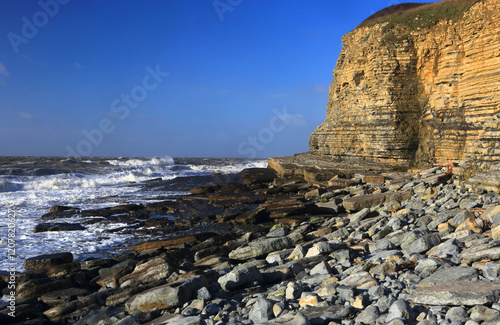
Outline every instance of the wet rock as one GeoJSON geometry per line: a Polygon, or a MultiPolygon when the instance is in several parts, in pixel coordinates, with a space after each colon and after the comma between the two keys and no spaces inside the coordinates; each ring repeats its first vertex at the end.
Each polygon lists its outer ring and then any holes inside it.
{"type": "Polygon", "coordinates": [[[253,185],[273,182],[277,175],[275,170],[268,168],[249,168],[245,169],[239,173],[239,177],[243,182],[245,184],[249,185],[253,185]]]}
{"type": "Polygon", "coordinates": [[[49,211],[49,213],[58,212],[60,212],[70,210],[79,210],[78,208],[74,207],[65,206],[55,205],[57,206],[52,206],[49,211]]]}
{"type": "Polygon", "coordinates": [[[72,253],[68,252],[63,253],[49,254],[45,255],[41,255],[29,258],[25,261],[23,267],[27,270],[34,270],[46,267],[64,264],[73,262],[73,257],[72,253]]]}
{"type": "Polygon", "coordinates": [[[115,206],[110,208],[111,211],[134,211],[141,210],[145,208],[142,204],[123,204],[125,205],[121,205],[115,206]]]}
{"type": "Polygon", "coordinates": [[[146,210],[153,212],[160,213],[173,213],[177,210],[179,206],[179,202],[170,200],[166,200],[168,201],[163,201],[150,203],[146,205],[146,210]]]}
{"type": "Polygon", "coordinates": [[[51,231],[72,231],[85,230],[86,228],[80,224],[76,223],[41,223],[36,225],[34,229],[34,233],[46,232],[51,231]]]}

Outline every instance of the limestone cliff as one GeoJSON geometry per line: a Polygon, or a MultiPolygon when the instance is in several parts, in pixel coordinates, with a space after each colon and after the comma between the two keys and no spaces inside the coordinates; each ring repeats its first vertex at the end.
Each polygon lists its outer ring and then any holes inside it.
{"type": "Polygon", "coordinates": [[[365,27],[359,27],[342,38],[343,48],[333,72],[333,81],[330,85],[326,119],[310,136],[310,152],[331,158],[354,157],[398,164],[405,166],[422,166],[440,162],[457,162],[465,160],[475,164],[477,170],[487,170],[500,163],[500,134],[499,130],[500,100],[500,0],[447,0],[441,3],[470,3],[457,19],[443,19],[426,27],[414,27],[415,23],[435,9],[422,7],[416,8],[409,24],[391,24],[386,21],[365,27]]]}

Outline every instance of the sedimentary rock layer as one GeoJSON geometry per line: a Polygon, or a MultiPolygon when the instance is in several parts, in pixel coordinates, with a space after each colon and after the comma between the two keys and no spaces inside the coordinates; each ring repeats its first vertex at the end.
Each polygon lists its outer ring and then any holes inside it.
{"type": "Polygon", "coordinates": [[[333,72],[334,81],[330,85],[326,119],[310,136],[310,151],[321,156],[341,158],[346,157],[366,158],[409,166],[419,166],[448,161],[458,162],[464,160],[473,161],[485,169],[490,169],[500,163],[499,132],[500,96],[500,4],[497,0],[485,0],[475,3],[458,21],[444,20],[430,27],[412,29],[403,26],[387,31],[384,24],[358,28],[343,37],[343,48],[333,72]]]}

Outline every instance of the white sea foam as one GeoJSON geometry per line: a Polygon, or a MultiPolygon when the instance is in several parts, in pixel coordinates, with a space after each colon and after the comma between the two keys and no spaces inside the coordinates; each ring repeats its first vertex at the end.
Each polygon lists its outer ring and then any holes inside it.
{"type": "Polygon", "coordinates": [[[108,160],[108,163],[115,166],[126,166],[128,167],[133,166],[144,166],[157,165],[155,166],[162,165],[171,165],[175,164],[174,159],[168,156],[164,157],[156,157],[152,158],[149,160],[139,159],[115,160],[108,160]]]}
{"type": "MultiPolygon", "coordinates": [[[[106,164],[100,164],[93,160],[82,161],[88,164],[92,171],[86,172],[62,173],[54,175],[34,176],[24,176],[0,175],[0,252],[5,255],[0,257],[0,270],[6,270],[10,265],[6,255],[6,245],[8,218],[13,210],[16,214],[16,255],[15,266],[18,271],[22,271],[22,265],[25,259],[37,255],[68,251],[72,252],[76,258],[106,257],[114,251],[116,246],[132,240],[137,240],[136,236],[117,233],[103,233],[105,229],[116,228],[126,225],[100,223],[85,225],[86,229],[81,231],[47,232],[33,233],[34,227],[40,222],[39,218],[54,205],[66,205],[86,209],[102,208],[129,202],[146,204],[154,200],[156,194],[159,197],[183,195],[187,193],[173,191],[149,192],[140,186],[144,181],[154,178],[166,180],[184,176],[199,176],[217,173],[235,173],[245,168],[267,166],[267,162],[263,160],[242,161],[226,160],[207,160],[207,164],[201,160],[176,166],[170,157],[157,158],[108,159],[106,164]]],[[[77,217],[53,221],[60,222],[82,223],[83,219],[77,217]]]]}

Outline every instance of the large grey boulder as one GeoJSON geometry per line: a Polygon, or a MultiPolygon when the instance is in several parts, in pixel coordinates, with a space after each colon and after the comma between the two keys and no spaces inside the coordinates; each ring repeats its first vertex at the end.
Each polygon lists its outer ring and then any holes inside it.
{"type": "Polygon", "coordinates": [[[249,319],[253,321],[254,323],[259,324],[265,324],[269,322],[274,317],[273,310],[273,303],[268,300],[263,298],[259,298],[254,304],[251,308],[249,315],[249,319]]]}
{"type": "Polygon", "coordinates": [[[446,265],[443,265],[435,272],[431,275],[425,278],[419,283],[420,285],[425,284],[431,284],[439,282],[456,281],[472,280],[477,278],[478,273],[478,269],[471,267],[458,266],[456,267],[446,267],[446,265]]]}
{"type": "Polygon", "coordinates": [[[491,304],[498,301],[498,296],[500,292],[500,285],[491,283],[466,281],[449,281],[447,282],[439,282],[432,285],[419,287],[410,292],[408,300],[416,304],[432,305],[467,306],[491,304]]]}
{"type": "Polygon", "coordinates": [[[229,253],[229,258],[236,260],[248,260],[253,258],[262,257],[272,252],[279,251],[290,247],[294,244],[291,238],[287,236],[284,237],[272,238],[268,238],[251,242],[247,246],[239,247],[229,253]]]}
{"type": "Polygon", "coordinates": [[[154,308],[163,309],[182,306],[186,302],[192,299],[199,289],[208,285],[206,278],[203,276],[195,276],[184,280],[156,287],[135,295],[125,303],[125,307],[128,312],[132,314],[138,311],[144,311],[142,312],[153,310],[154,308]]]}
{"type": "Polygon", "coordinates": [[[254,266],[244,269],[234,270],[220,277],[218,281],[222,289],[226,291],[230,291],[246,285],[250,283],[256,282],[258,283],[262,281],[262,275],[260,271],[254,266]]]}

